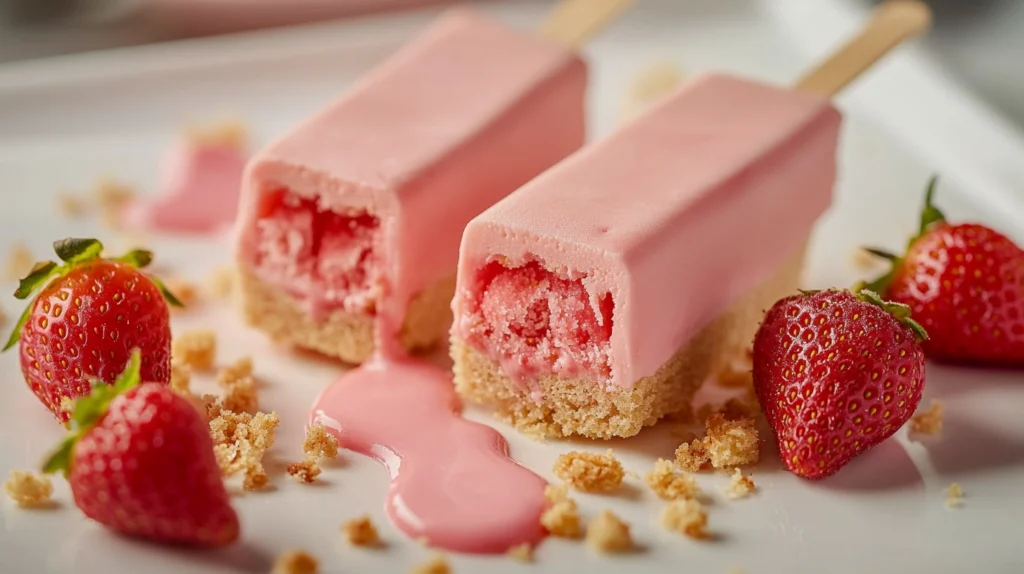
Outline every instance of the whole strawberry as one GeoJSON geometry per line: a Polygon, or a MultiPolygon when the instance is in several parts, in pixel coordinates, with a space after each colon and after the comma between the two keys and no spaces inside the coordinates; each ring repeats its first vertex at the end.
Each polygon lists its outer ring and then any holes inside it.
{"type": "Polygon", "coordinates": [[[884,302],[873,292],[863,291],[856,295],[848,291],[831,290],[798,294],[778,301],[767,313],[755,337],[753,351],[753,382],[758,399],[775,435],[782,459],[787,468],[803,478],[818,479],[830,476],[856,456],[891,436],[910,418],[921,400],[925,373],[924,355],[918,341],[927,335],[911,318],[907,306],[884,302]]]}
{"type": "Polygon", "coordinates": [[[923,348],[929,357],[938,361],[1004,366],[1024,366],[1024,251],[1003,235],[981,224],[949,224],[932,202],[936,183],[933,177],[928,187],[918,235],[911,240],[906,254],[900,257],[877,250],[870,251],[893,262],[892,271],[866,286],[887,298],[909,306],[915,318],[930,334],[923,348]]]}
{"type": "Polygon", "coordinates": [[[54,242],[54,248],[63,265],[50,261],[38,263],[20,283],[14,295],[19,299],[25,299],[42,286],[40,292],[25,310],[4,348],[8,350],[20,341],[20,363],[27,384],[48,409],[64,423],[69,417],[62,407],[63,399],[73,399],[89,392],[91,379],[112,381],[123,369],[133,348],[142,349],[142,374],[143,380],[166,384],[170,377],[170,321],[167,303],[181,305],[156,279],[149,277],[140,270],[152,260],[151,252],[138,250],[116,259],[101,259],[102,244],[94,239],[65,239],[54,242]]]}
{"type": "Polygon", "coordinates": [[[112,385],[97,383],[92,392],[74,402],[71,434],[44,464],[44,472],[64,471],[76,504],[86,516],[119,533],[164,542],[211,546],[221,546],[234,542],[239,536],[239,522],[223,483],[206,422],[192,404],[165,385],[139,384],[141,353],[135,349],[125,370],[112,385]]]}

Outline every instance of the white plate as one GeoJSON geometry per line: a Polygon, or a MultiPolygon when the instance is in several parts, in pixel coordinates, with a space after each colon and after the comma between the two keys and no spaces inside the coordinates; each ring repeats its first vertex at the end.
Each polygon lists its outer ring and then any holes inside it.
{"type": "MultiPolygon", "coordinates": [[[[919,445],[892,439],[856,461],[834,478],[815,485],[786,474],[771,454],[753,470],[761,492],[749,500],[727,501],[721,493],[727,479],[710,473],[699,480],[716,499],[709,518],[721,540],[699,543],[664,532],[655,523],[660,503],[633,478],[625,496],[578,496],[587,517],[609,507],[631,522],[643,552],[615,559],[595,556],[577,543],[551,539],[538,550],[534,570],[610,572],[632,567],[647,572],[717,573],[741,566],[747,573],[1018,572],[1024,569],[1017,524],[1024,515],[1024,501],[1017,494],[1024,477],[1024,390],[1018,374],[930,366],[926,396],[945,399],[948,413],[943,437],[919,445]],[[956,480],[967,493],[962,508],[946,509],[944,488],[956,480]]],[[[93,222],[62,222],[51,207],[58,189],[83,189],[104,171],[153,189],[157,158],[183,119],[235,111],[250,120],[262,140],[274,135],[333,96],[436,13],[430,10],[406,15],[74,57],[0,68],[0,248],[22,239],[40,256],[48,256],[50,240],[68,235],[116,238],[93,222]]],[[[301,486],[278,472],[275,491],[234,499],[243,520],[243,543],[225,552],[188,552],[119,539],[81,517],[61,480],[55,493],[63,508],[50,512],[24,512],[5,500],[0,505],[0,572],[14,574],[129,571],[153,573],[266,572],[271,558],[287,548],[306,548],[321,559],[322,572],[402,572],[429,554],[388,525],[382,513],[387,474],[374,461],[347,453],[344,464],[325,470],[323,486],[301,486]],[[343,519],[367,512],[374,516],[391,546],[374,553],[344,547],[337,529],[343,519]]],[[[626,81],[641,67],[666,58],[693,70],[718,68],[785,83],[826,46],[805,34],[795,45],[775,3],[751,0],[647,1],[587,50],[595,61],[591,112],[595,134],[605,134],[617,120],[626,81]]],[[[898,247],[912,228],[923,185],[935,166],[921,160],[931,148],[905,147],[868,119],[879,111],[857,100],[880,77],[913,63],[904,52],[851,93],[836,206],[820,225],[811,259],[810,282],[815,285],[848,284],[858,276],[850,261],[853,246],[864,243],[898,247]]],[[[261,400],[283,419],[273,457],[283,462],[297,458],[307,409],[317,392],[342,371],[338,366],[276,350],[257,332],[246,329],[231,309],[210,306],[176,318],[174,328],[216,327],[223,361],[251,354],[266,385],[261,400]]],[[[0,477],[14,468],[33,467],[62,433],[22,383],[15,354],[0,355],[0,477]]],[[[951,215],[990,221],[1024,241],[1015,198],[1001,194],[993,171],[946,161],[941,166],[948,179],[938,197],[951,215]]],[[[155,237],[152,242],[162,264],[197,280],[229,258],[224,243],[192,238],[155,237]]],[[[611,444],[629,469],[645,473],[657,456],[671,457],[675,441],[658,430],[611,444]]],[[[499,425],[518,460],[550,479],[554,458],[571,445],[532,442],[499,425]]],[[[518,572],[525,567],[504,557],[452,556],[456,572],[518,572]]],[[[542,6],[533,3],[492,7],[493,13],[523,26],[538,20],[542,6]]],[[[602,450],[610,445],[579,442],[571,446],[602,450]]],[[[0,301],[9,312],[19,307],[6,295],[0,301]]],[[[488,422],[484,413],[469,409],[468,417],[488,422]]]]}

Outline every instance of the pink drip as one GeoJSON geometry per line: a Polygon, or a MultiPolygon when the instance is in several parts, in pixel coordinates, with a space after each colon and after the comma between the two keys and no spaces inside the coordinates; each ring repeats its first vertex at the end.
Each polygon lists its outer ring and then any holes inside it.
{"type": "Polygon", "coordinates": [[[123,215],[124,224],[133,229],[190,232],[215,232],[228,229],[236,217],[243,172],[247,158],[243,149],[231,144],[208,144],[184,141],[172,148],[164,159],[161,175],[161,188],[159,196],[139,198],[129,205],[123,215]]]}
{"type": "Polygon", "coordinates": [[[544,494],[545,480],[508,458],[508,442],[493,428],[465,420],[459,416],[460,405],[447,372],[426,362],[407,359],[376,359],[344,375],[321,394],[312,410],[311,422],[324,424],[344,447],[379,460],[389,470],[391,481],[385,508],[394,524],[413,539],[425,538],[430,545],[460,552],[500,553],[522,543],[537,544],[546,534],[539,521],[545,506],[544,494]]]}
{"type": "Polygon", "coordinates": [[[480,553],[501,553],[516,545],[537,543],[547,535],[539,521],[546,504],[544,493],[547,481],[509,458],[507,441],[493,428],[460,418],[461,404],[455,392],[450,373],[423,361],[409,357],[398,343],[398,329],[408,294],[396,293],[382,302],[375,319],[376,354],[370,361],[340,377],[317,398],[310,416],[311,424],[321,423],[337,438],[343,447],[377,459],[388,469],[391,479],[385,507],[392,522],[410,537],[426,540],[429,545],[459,552],[480,553]]]}

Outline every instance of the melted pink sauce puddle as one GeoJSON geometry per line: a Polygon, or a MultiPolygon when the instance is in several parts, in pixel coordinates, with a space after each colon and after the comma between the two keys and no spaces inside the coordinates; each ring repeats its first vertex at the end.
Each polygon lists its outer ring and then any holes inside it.
{"type": "Polygon", "coordinates": [[[404,357],[373,360],[343,376],[320,394],[312,410],[311,423],[322,423],[336,436],[343,447],[377,459],[389,470],[391,481],[385,508],[393,523],[413,539],[425,538],[430,545],[453,551],[475,553],[501,553],[521,543],[537,544],[546,534],[539,520],[545,508],[545,480],[509,459],[507,441],[493,428],[460,418],[460,404],[448,372],[422,361],[404,357]]]}
{"type": "Polygon", "coordinates": [[[164,159],[161,172],[161,190],[158,196],[138,198],[127,206],[122,218],[124,224],[132,229],[190,232],[215,232],[228,228],[236,218],[243,173],[247,159],[245,152],[236,145],[198,144],[185,140],[172,148],[164,159]]]}

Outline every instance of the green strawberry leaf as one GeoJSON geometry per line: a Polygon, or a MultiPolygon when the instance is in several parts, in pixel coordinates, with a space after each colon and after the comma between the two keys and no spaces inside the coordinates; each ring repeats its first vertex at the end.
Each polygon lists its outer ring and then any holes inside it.
{"type": "Polygon", "coordinates": [[[937,185],[938,179],[938,175],[933,175],[929,182],[926,190],[924,206],[922,210],[918,237],[925,234],[934,224],[944,222],[945,216],[942,211],[935,207],[933,200],[937,185]]]}
{"type": "Polygon", "coordinates": [[[37,262],[27,276],[21,279],[18,287],[14,293],[15,297],[20,300],[24,300],[51,277],[60,271],[60,266],[53,261],[37,262]]]}
{"type": "Polygon", "coordinates": [[[122,262],[137,268],[143,268],[148,266],[153,260],[153,253],[150,251],[141,249],[137,249],[115,259],[117,261],[122,262]]]}
{"type": "Polygon", "coordinates": [[[867,288],[860,287],[854,291],[855,295],[861,300],[879,307],[891,315],[914,332],[915,336],[919,342],[928,339],[928,334],[922,326],[911,318],[911,307],[901,303],[883,300],[879,294],[867,288]]]}
{"type": "Polygon", "coordinates": [[[56,253],[61,260],[70,265],[95,260],[102,255],[103,245],[98,239],[66,238],[54,242],[53,246],[56,253]]]}
{"type": "Polygon", "coordinates": [[[899,256],[887,251],[878,248],[862,247],[862,250],[874,256],[887,260],[887,261],[894,262],[898,260],[899,256]]]}
{"type": "Polygon", "coordinates": [[[177,307],[184,307],[184,304],[179,301],[161,280],[153,276],[149,276],[149,279],[154,282],[167,302],[172,306],[177,307]]]}
{"type": "Polygon", "coordinates": [[[16,345],[20,339],[20,335],[23,328],[30,318],[33,306],[29,304],[23,312],[3,348],[0,352],[8,350],[16,345]]]}
{"type": "Polygon", "coordinates": [[[70,471],[71,463],[74,447],[80,437],[80,433],[72,433],[63,440],[54,451],[50,453],[44,461],[42,467],[42,471],[46,474],[54,474],[60,471],[66,478],[70,471]]]}

